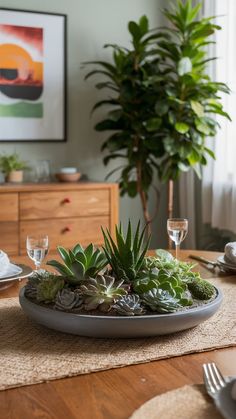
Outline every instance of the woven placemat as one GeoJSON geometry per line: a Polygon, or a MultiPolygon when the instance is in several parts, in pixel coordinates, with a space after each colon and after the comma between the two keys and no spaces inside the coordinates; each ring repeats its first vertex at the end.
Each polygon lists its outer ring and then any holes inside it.
{"type": "Polygon", "coordinates": [[[0,347],[0,390],[43,382],[56,379],[134,364],[143,363],[155,360],[177,356],[185,354],[232,346],[236,344],[236,286],[232,281],[219,284],[221,280],[214,280],[215,284],[221,287],[224,297],[222,307],[211,319],[192,329],[171,335],[141,339],[101,339],[85,338],[53,331],[36,324],[27,317],[19,306],[18,298],[0,299],[0,328],[1,332],[0,347]]]}
{"type": "Polygon", "coordinates": [[[203,419],[222,419],[222,417],[215,407],[211,399],[207,396],[203,385],[197,385],[189,386],[187,385],[178,389],[170,391],[155,397],[144,404],[138,409],[134,413],[129,419],[203,419]]]}

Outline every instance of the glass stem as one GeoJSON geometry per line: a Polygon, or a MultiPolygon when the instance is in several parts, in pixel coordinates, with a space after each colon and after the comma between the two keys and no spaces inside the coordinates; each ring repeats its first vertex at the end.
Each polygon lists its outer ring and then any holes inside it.
{"type": "Polygon", "coordinates": [[[40,269],[40,263],[35,263],[36,271],[39,271],[40,269]]]}
{"type": "Polygon", "coordinates": [[[180,244],[177,244],[175,245],[176,259],[178,259],[179,255],[180,244]]]}

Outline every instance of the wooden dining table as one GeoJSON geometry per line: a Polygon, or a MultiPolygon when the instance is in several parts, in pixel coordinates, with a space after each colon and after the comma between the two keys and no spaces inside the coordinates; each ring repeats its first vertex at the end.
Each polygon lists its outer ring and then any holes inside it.
{"type": "MultiPolygon", "coordinates": [[[[148,400],[161,393],[189,384],[203,383],[202,368],[203,363],[215,362],[225,376],[236,375],[236,347],[232,347],[181,356],[98,372],[67,378],[60,379],[41,384],[38,384],[11,389],[0,392],[0,419],[32,419],[36,418],[47,419],[127,419],[139,407],[148,400]]],[[[203,278],[209,278],[220,277],[231,280],[232,286],[236,286],[236,275],[222,273],[218,268],[212,269],[198,262],[194,269],[200,271],[203,278]]],[[[215,261],[220,254],[215,252],[182,250],[179,255],[180,259],[190,261],[189,254],[199,255],[215,261]]],[[[0,291],[0,298],[14,297],[18,295],[20,287],[24,285],[24,281],[14,283],[11,287],[0,291]]],[[[13,257],[15,263],[21,263],[32,264],[26,256],[13,257]]]]}

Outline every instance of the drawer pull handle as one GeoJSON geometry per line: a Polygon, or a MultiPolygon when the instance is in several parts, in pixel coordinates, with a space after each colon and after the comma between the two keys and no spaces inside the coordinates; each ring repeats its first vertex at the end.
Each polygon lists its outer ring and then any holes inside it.
{"type": "Polygon", "coordinates": [[[71,203],[71,199],[69,198],[65,198],[62,202],[62,204],[71,203]]]}
{"type": "Polygon", "coordinates": [[[64,234],[68,232],[71,232],[71,228],[68,226],[66,226],[62,231],[63,235],[64,234]]]}

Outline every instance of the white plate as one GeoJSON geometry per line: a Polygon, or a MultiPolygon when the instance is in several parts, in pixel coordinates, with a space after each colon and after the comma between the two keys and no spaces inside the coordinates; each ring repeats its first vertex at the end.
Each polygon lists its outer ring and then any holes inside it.
{"type": "Polygon", "coordinates": [[[227,268],[233,271],[236,271],[236,264],[231,264],[226,260],[224,255],[220,256],[217,259],[218,262],[226,268],[227,268]]]}
{"type": "Polygon", "coordinates": [[[10,278],[11,277],[16,277],[18,275],[22,273],[22,268],[18,266],[11,263],[10,264],[7,271],[3,274],[0,274],[0,279],[10,278]]]}
{"type": "Polygon", "coordinates": [[[18,281],[18,280],[26,278],[32,275],[34,271],[33,270],[31,267],[21,264],[17,267],[21,269],[21,273],[17,273],[17,275],[16,276],[12,276],[1,278],[0,279],[0,291],[2,288],[3,284],[8,283],[10,283],[14,281],[18,281]]]}

